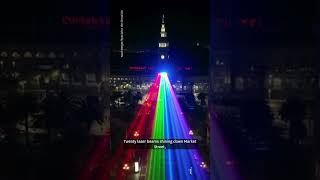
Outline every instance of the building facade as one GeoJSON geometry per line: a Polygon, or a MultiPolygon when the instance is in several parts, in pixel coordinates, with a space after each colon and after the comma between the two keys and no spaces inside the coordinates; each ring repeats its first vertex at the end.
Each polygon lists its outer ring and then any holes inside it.
{"type": "Polygon", "coordinates": [[[188,49],[180,54],[174,51],[174,49],[169,49],[169,39],[164,14],[162,17],[160,32],[160,36],[157,49],[152,51],[148,50],[138,51],[125,51],[126,59],[118,59],[119,55],[117,51],[113,52],[111,63],[111,73],[109,81],[111,89],[111,91],[118,92],[125,92],[130,91],[134,93],[139,92],[143,94],[146,94],[149,88],[154,81],[157,74],[163,71],[167,72],[174,89],[175,89],[177,94],[183,95],[191,92],[195,97],[200,93],[208,93],[208,67],[204,64],[207,64],[209,57],[207,49],[198,45],[192,49],[188,49]],[[181,56],[181,55],[189,54],[188,61],[181,56]],[[204,62],[201,67],[198,62],[204,62]]]}
{"type": "Polygon", "coordinates": [[[110,44],[21,44],[12,46],[4,45],[0,45],[0,63],[1,97],[4,98],[11,92],[16,92],[20,94],[30,94],[37,97],[37,101],[41,104],[48,96],[53,95],[65,94],[69,100],[77,106],[83,102],[88,105],[88,98],[96,99],[103,108],[101,119],[95,119],[103,124],[92,124],[91,131],[91,135],[104,135],[110,129],[109,116],[109,87],[108,83],[109,75],[109,68],[110,48],[110,44]]]}

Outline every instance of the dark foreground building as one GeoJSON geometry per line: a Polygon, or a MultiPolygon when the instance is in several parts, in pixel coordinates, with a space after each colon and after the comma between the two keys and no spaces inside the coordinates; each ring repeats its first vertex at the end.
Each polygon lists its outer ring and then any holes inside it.
{"type": "MultiPolygon", "coordinates": [[[[110,43],[108,34],[110,21],[108,16],[64,16],[51,15],[45,19],[40,16],[25,17],[19,20],[11,21],[6,28],[1,30],[0,36],[2,40],[0,47],[0,92],[1,104],[0,108],[1,158],[1,168],[0,179],[74,179],[79,174],[80,168],[87,159],[87,153],[93,146],[97,139],[110,135],[109,89],[108,84],[109,75],[110,43]]],[[[111,149],[107,146],[106,150],[111,149]]]]}
{"type": "Polygon", "coordinates": [[[316,146],[318,140],[317,135],[318,113],[317,106],[319,86],[318,52],[312,30],[315,23],[315,11],[313,2],[305,3],[301,6],[293,3],[281,3],[270,1],[263,1],[258,4],[246,2],[240,3],[232,1],[227,1],[236,7],[231,10],[229,5],[219,1],[214,1],[211,9],[222,9],[213,12],[211,61],[210,62],[210,79],[209,104],[211,123],[210,129],[211,147],[211,165],[213,176],[219,179],[266,179],[318,179],[317,171],[318,165],[316,146]],[[306,13],[301,17],[303,24],[294,23],[296,19],[295,10],[306,13]],[[223,149],[219,148],[220,143],[224,143],[223,149]],[[226,173],[220,170],[224,169],[226,173]]]}

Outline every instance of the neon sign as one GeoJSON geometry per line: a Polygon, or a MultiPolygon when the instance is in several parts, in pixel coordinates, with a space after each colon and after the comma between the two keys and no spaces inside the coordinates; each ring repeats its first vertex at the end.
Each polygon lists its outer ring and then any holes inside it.
{"type": "Polygon", "coordinates": [[[105,26],[110,25],[110,17],[108,16],[63,16],[61,20],[63,25],[70,25],[87,26],[105,26]]]}

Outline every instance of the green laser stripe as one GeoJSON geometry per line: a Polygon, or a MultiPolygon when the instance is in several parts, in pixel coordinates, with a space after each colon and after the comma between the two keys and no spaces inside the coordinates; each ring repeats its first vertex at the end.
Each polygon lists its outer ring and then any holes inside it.
{"type": "MultiPolygon", "coordinates": [[[[164,180],[165,178],[165,153],[164,149],[151,149],[150,157],[149,162],[148,180],[164,180]]],[[[152,137],[152,139],[163,139],[164,137],[164,104],[165,86],[164,88],[165,78],[161,77],[159,89],[159,92],[157,101],[156,114],[154,122],[152,137]]]]}

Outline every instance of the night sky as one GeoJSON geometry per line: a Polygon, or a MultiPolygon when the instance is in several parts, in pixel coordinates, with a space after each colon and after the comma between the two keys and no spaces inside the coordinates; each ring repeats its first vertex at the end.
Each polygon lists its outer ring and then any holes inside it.
{"type": "Polygon", "coordinates": [[[166,15],[166,26],[170,43],[170,47],[196,46],[196,41],[205,44],[209,44],[209,27],[210,20],[209,16],[210,12],[210,0],[199,0],[195,5],[194,1],[184,1],[176,2],[167,0],[161,1],[149,1],[145,0],[132,2],[127,0],[123,0],[121,1],[115,1],[112,5],[112,35],[114,48],[119,49],[120,40],[120,9],[124,9],[124,29],[125,47],[129,49],[153,49],[157,48],[157,43],[159,39],[160,35],[161,18],[163,13],[166,15]]]}
{"type": "Polygon", "coordinates": [[[23,1],[15,2],[17,1],[4,2],[1,7],[8,13],[0,16],[1,27],[0,30],[0,43],[73,43],[100,42],[110,41],[110,33],[108,32],[110,28],[106,26],[95,27],[73,26],[64,25],[62,22],[62,16],[110,16],[110,0],[70,0],[66,1],[62,0],[55,0],[53,1],[23,1]]]}
{"type": "Polygon", "coordinates": [[[167,26],[168,36],[171,48],[188,46],[187,47],[193,46],[198,42],[205,45],[210,44],[209,39],[211,32],[214,37],[215,43],[222,47],[244,47],[248,46],[261,47],[309,47],[314,45],[315,41],[313,27],[316,20],[317,4],[315,0],[307,0],[303,2],[298,2],[287,0],[241,0],[216,0],[212,1],[208,0],[190,1],[171,1],[167,0],[161,1],[133,1],[124,0],[120,1],[113,1],[112,6],[112,32],[113,48],[119,49],[120,45],[120,32],[119,28],[120,14],[120,8],[125,11],[124,17],[125,23],[125,47],[129,49],[156,49],[159,36],[161,14],[165,11],[167,26]],[[259,25],[254,28],[243,26],[239,24],[241,19],[256,19],[259,25]],[[217,23],[218,18],[232,22],[231,28],[224,28],[222,24],[217,23]],[[210,30],[210,23],[213,24],[213,31],[210,30]],[[214,4],[212,9],[209,8],[211,2],[214,4]],[[213,16],[210,17],[210,10],[213,16]]]}
{"type": "Polygon", "coordinates": [[[255,28],[247,28],[240,25],[234,26],[230,29],[224,29],[218,26],[215,30],[215,38],[220,40],[218,42],[219,45],[232,44],[236,46],[249,46],[278,47],[301,47],[312,46],[314,43],[314,35],[312,31],[315,20],[316,22],[317,5],[315,0],[298,1],[284,0],[244,0],[240,1],[232,0],[227,0],[223,1],[217,0],[214,3],[214,11],[212,12],[215,17],[225,17],[233,20],[234,24],[239,23],[239,19],[250,19],[256,18],[261,25],[261,27],[255,28]]]}
{"type": "Polygon", "coordinates": [[[61,16],[68,15],[87,15],[106,16],[112,14],[111,22],[112,24],[112,43],[114,48],[118,50],[119,44],[119,27],[120,9],[124,9],[125,13],[125,44],[128,49],[156,49],[159,36],[161,18],[161,14],[165,11],[167,24],[168,36],[172,47],[194,46],[197,41],[203,44],[209,44],[210,30],[210,23],[214,24],[215,31],[219,31],[219,34],[215,34],[220,41],[218,43],[224,44],[231,43],[234,41],[241,45],[250,44],[269,44],[273,46],[279,45],[284,46],[295,44],[303,46],[307,46],[314,43],[314,36],[312,31],[313,25],[316,20],[317,7],[316,0],[295,1],[285,0],[213,0],[214,8],[210,10],[210,0],[199,0],[195,1],[187,0],[183,1],[163,0],[140,0],[136,1],[128,0],[57,0],[53,1],[17,1],[3,2],[2,7],[3,12],[7,11],[0,18],[1,23],[0,34],[0,42],[41,41],[69,41],[85,41],[89,39],[106,40],[107,28],[72,28],[62,25],[61,20],[61,16]],[[257,30],[248,29],[237,26],[237,21],[244,18],[256,18],[261,20],[262,26],[257,30]],[[231,29],[223,29],[220,25],[216,25],[216,18],[232,19],[234,25],[231,29]],[[213,17],[209,16],[211,10],[213,17]]]}

